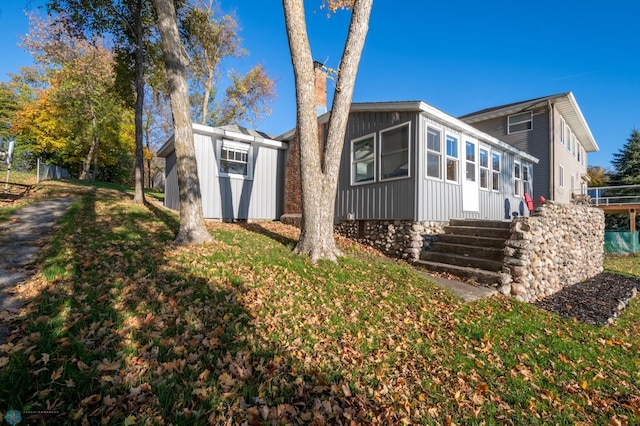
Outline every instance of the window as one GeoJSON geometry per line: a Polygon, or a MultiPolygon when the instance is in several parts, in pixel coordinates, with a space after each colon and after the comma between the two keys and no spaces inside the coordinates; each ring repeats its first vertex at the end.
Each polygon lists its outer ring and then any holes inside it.
{"type": "Polygon", "coordinates": [[[576,142],[575,135],[573,134],[571,134],[571,140],[570,151],[573,155],[575,158],[576,154],[576,142]]]}
{"type": "Polygon", "coordinates": [[[380,156],[381,168],[381,174],[382,180],[409,176],[409,125],[406,124],[381,132],[381,152],[380,156]]]}
{"type": "Polygon", "coordinates": [[[521,164],[517,162],[515,163],[514,164],[514,195],[517,197],[523,196],[522,195],[521,189],[522,185],[522,179],[521,164]]]}
{"type": "Polygon", "coordinates": [[[351,151],[352,173],[351,178],[353,184],[371,182],[375,180],[375,139],[374,135],[370,135],[351,141],[351,151]]]}
{"type": "Polygon", "coordinates": [[[583,149],[581,145],[579,144],[578,143],[577,154],[577,158],[578,162],[582,163],[582,157],[583,149]]]}
{"type": "Polygon", "coordinates": [[[564,167],[561,165],[559,165],[559,185],[560,187],[564,187],[564,167]]]}
{"type": "Polygon", "coordinates": [[[565,124],[564,119],[561,118],[560,121],[560,137],[561,143],[564,147],[566,145],[565,130],[565,124]]]}
{"type": "Polygon", "coordinates": [[[570,188],[572,192],[575,190],[575,176],[573,173],[570,177],[570,188]]]}
{"type": "Polygon", "coordinates": [[[458,165],[459,161],[458,156],[458,138],[448,135],[447,134],[446,141],[446,180],[458,182],[458,165]]]}
{"type": "Polygon", "coordinates": [[[508,117],[508,134],[532,130],[532,112],[530,111],[528,112],[522,113],[514,115],[508,117]]]}
{"type": "Polygon", "coordinates": [[[501,158],[499,153],[492,153],[492,190],[496,191],[500,191],[500,160],[501,158]]]}
{"type": "Polygon", "coordinates": [[[427,131],[427,176],[440,179],[442,177],[441,172],[441,132],[428,126],[427,131]]]}
{"type": "Polygon", "coordinates": [[[530,165],[528,164],[522,163],[522,178],[523,190],[523,194],[527,194],[532,195],[531,180],[530,165]]]}
{"type": "Polygon", "coordinates": [[[481,148],[479,151],[479,158],[480,180],[480,187],[484,189],[489,189],[489,152],[486,150],[481,148]]]}
{"type": "Polygon", "coordinates": [[[475,144],[467,141],[466,144],[466,170],[465,177],[466,181],[475,182],[476,180],[476,163],[475,144]]]}
{"type": "Polygon", "coordinates": [[[250,161],[251,144],[233,141],[223,140],[220,150],[219,161],[219,171],[221,176],[234,177],[244,177],[249,179],[252,178],[252,173],[250,161]]]}

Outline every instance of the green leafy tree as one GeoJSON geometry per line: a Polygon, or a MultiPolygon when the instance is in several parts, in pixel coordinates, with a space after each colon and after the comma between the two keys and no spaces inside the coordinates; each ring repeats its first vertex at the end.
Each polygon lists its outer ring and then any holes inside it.
{"type": "Polygon", "coordinates": [[[232,16],[220,13],[212,0],[194,0],[183,8],[182,31],[185,46],[191,58],[188,69],[190,81],[190,95],[193,119],[203,124],[218,126],[239,122],[252,124],[271,112],[269,105],[275,95],[275,85],[262,65],[255,66],[243,76],[232,70],[228,73],[231,84],[224,93],[224,99],[220,102],[216,101],[221,65],[224,60],[230,58],[240,58],[247,53],[240,45],[241,40],[238,36],[238,24],[232,16]]]}
{"type": "Polygon", "coordinates": [[[618,153],[614,153],[612,163],[614,167],[613,180],[617,185],[631,185],[640,184],[640,131],[634,128],[626,143],[618,153]]]}
{"type": "Polygon", "coordinates": [[[587,174],[590,180],[589,183],[589,187],[600,187],[609,185],[611,171],[608,170],[600,166],[589,166],[587,169],[587,174]]]}

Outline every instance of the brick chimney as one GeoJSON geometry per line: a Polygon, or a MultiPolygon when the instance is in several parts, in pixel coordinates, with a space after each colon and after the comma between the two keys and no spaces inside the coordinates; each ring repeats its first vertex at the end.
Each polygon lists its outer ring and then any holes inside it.
{"type": "MultiPolygon", "coordinates": [[[[296,132],[293,139],[289,144],[287,163],[285,167],[284,184],[284,213],[279,220],[284,223],[294,225],[300,227],[302,215],[302,198],[300,153],[299,138],[296,132]]],[[[314,60],[315,80],[315,89],[316,111],[318,116],[327,112],[327,100],[326,81],[327,75],[322,63],[314,60]]],[[[318,138],[321,145],[323,144],[323,126],[318,124],[318,138]]]]}
{"type": "Polygon", "coordinates": [[[318,116],[323,114],[327,112],[327,96],[326,83],[327,75],[323,64],[317,61],[314,61],[315,81],[315,89],[316,111],[318,116]]]}

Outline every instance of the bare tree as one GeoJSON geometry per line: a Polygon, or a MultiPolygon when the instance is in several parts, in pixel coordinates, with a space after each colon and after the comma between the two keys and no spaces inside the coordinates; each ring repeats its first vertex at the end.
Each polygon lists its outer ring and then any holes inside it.
{"type": "Polygon", "coordinates": [[[333,229],[335,202],[340,161],[356,75],[368,28],[368,24],[373,0],[327,1],[330,10],[335,11],[335,7],[349,7],[352,14],[347,38],[336,78],[336,87],[326,134],[326,140],[323,146],[319,144],[315,102],[314,67],[306,26],[303,0],[283,0],[286,29],[288,37],[295,80],[297,115],[296,124],[300,149],[302,196],[302,226],[300,238],[294,252],[310,256],[312,262],[322,259],[336,261],[341,254],[335,243],[333,229]]]}
{"type": "Polygon", "coordinates": [[[187,82],[187,71],[188,61],[185,49],[180,39],[173,0],[154,0],[158,21],[158,29],[161,35],[165,66],[169,90],[174,127],[174,143],[176,155],[179,193],[180,219],[180,228],[174,244],[199,244],[212,240],[211,236],[204,225],[203,218],[201,197],[195,152],[187,82]]]}

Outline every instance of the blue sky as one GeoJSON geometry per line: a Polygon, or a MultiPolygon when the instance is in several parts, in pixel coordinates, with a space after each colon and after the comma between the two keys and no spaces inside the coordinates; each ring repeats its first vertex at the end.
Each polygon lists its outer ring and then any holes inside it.
{"type": "MultiPolygon", "coordinates": [[[[609,0],[606,5],[580,0],[540,0],[536,2],[490,1],[459,1],[455,2],[414,0],[402,2],[374,0],[370,26],[357,78],[353,100],[359,102],[421,100],[455,117],[485,108],[569,91],[573,92],[600,148],[600,152],[588,154],[589,164],[611,167],[612,155],[620,150],[635,127],[640,127],[640,34],[637,30],[640,3],[636,0],[609,0]]],[[[277,97],[272,106],[273,113],[256,127],[277,136],[295,126],[295,96],[292,70],[280,1],[219,0],[224,12],[234,14],[241,27],[240,35],[249,55],[231,66],[242,72],[260,62],[276,82],[277,97]]],[[[332,69],[338,66],[349,22],[349,14],[341,13],[328,19],[326,13],[318,8],[320,0],[306,1],[308,30],[314,57],[332,69]]],[[[19,36],[28,32],[28,22],[22,11],[43,2],[36,0],[0,0],[0,47],[3,57],[0,63],[0,79],[6,82],[8,72],[17,73],[21,65],[29,65],[31,58],[17,46],[19,36]]],[[[329,104],[332,96],[332,82],[329,80],[329,104]]]]}

